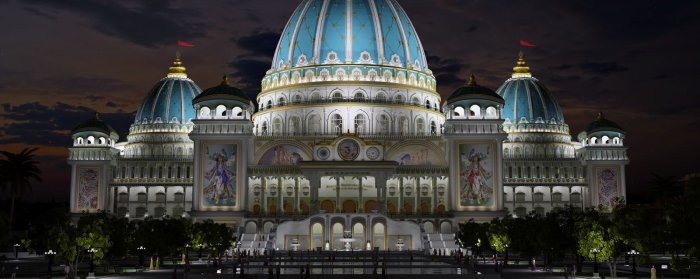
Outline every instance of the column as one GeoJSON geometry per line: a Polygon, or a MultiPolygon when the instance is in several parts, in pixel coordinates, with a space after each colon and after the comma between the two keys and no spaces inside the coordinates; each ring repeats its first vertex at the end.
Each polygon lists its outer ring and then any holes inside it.
{"type": "Polygon", "coordinates": [[[360,212],[364,212],[363,197],[363,183],[362,185],[363,179],[365,177],[360,176],[359,178],[358,176],[359,186],[359,190],[358,209],[358,213],[360,212]]]}
{"type": "Polygon", "coordinates": [[[380,203],[379,212],[385,214],[386,212],[386,175],[383,173],[375,176],[375,183],[377,187],[377,191],[378,197],[380,203]]]}
{"type": "Polygon", "coordinates": [[[262,177],[261,178],[261,192],[262,208],[261,213],[262,215],[266,215],[267,211],[267,202],[266,198],[267,184],[267,178],[268,177],[264,176],[262,177]]]}
{"type": "Polygon", "coordinates": [[[299,214],[300,202],[299,197],[300,181],[300,177],[296,176],[298,177],[294,177],[294,183],[295,181],[294,188],[294,205],[293,214],[299,214]]]}
{"type": "Polygon", "coordinates": [[[277,183],[278,191],[277,189],[278,194],[277,211],[277,215],[283,215],[284,213],[283,202],[283,198],[285,193],[283,193],[283,189],[282,185],[283,181],[282,177],[278,177],[278,185],[277,183]]]}
{"type": "Polygon", "coordinates": [[[335,178],[336,182],[336,193],[335,212],[337,213],[341,212],[340,197],[340,176],[336,176],[335,178]]]}
{"type": "Polygon", "coordinates": [[[414,184],[414,193],[416,193],[417,200],[414,204],[414,210],[417,214],[422,215],[423,213],[421,209],[421,196],[422,196],[420,187],[419,183],[421,182],[417,176],[413,176],[414,184]]]}
{"type": "Polygon", "coordinates": [[[403,207],[404,201],[404,192],[403,181],[402,177],[398,177],[398,185],[399,197],[397,207],[397,213],[400,214],[404,213],[403,207]]]}
{"type": "Polygon", "coordinates": [[[434,214],[436,212],[437,204],[437,195],[438,197],[437,188],[437,177],[433,176],[431,180],[431,186],[433,190],[433,194],[432,201],[431,212],[434,214]]]}
{"type": "Polygon", "coordinates": [[[310,185],[310,215],[318,213],[318,190],[320,186],[320,177],[315,174],[308,177],[310,185]]]}

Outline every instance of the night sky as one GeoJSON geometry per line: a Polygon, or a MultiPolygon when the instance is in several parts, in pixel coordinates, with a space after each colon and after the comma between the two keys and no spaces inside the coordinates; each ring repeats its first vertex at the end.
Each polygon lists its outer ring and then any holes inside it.
{"type": "MultiPolygon", "coordinates": [[[[426,51],[443,99],[464,83],[468,74],[475,73],[479,84],[495,89],[509,77],[519,50],[523,49],[534,76],[542,81],[557,99],[573,135],[578,134],[600,111],[625,129],[631,162],[627,169],[628,194],[643,195],[653,173],[678,176],[699,171],[700,148],[695,147],[700,139],[700,93],[697,88],[700,65],[700,1],[509,1],[475,0],[466,1],[398,0],[411,18],[426,51]],[[539,45],[532,48],[519,47],[520,39],[539,45]]],[[[66,158],[71,142],[70,129],[88,119],[94,110],[100,111],[104,119],[119,131],[123,140],[138,105],[150,88],[165,75],[177,49],[181,50],[189,76],[203,89],[219,84],[222,74],[228,74],[234,84],[253,96],[259,91],[259,82],[270,64],[280,33],[299,1],[276,0],[234,1],[214,1],[0,0],[0,150],[17,151],[26,146],[38,146],[43,177],[27,200],[68,200],[70,176],[66,158]],[[178,39],[194,44],[191,48],[177,47],[178,39]]]]}

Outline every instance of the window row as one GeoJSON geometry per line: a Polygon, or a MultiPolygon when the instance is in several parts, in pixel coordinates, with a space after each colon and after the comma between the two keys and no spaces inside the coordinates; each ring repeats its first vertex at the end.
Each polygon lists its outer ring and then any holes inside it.
{"type": "Polygon", "coordinates": [[[119,171],[114,173],[114,178],[188,178],[192,177],[191,168],[190,166],[182,167],[184,166],[171,166],[165,167],[161,166],[157,167],[134,167],[136,166],[128,167],[123,167],[119,168],[119,171]]]}
{"type": "Polygon", "coordinates": [[[581,178],[582,174],[578,167],[552,167],[546,166],[542,167],[538,166],[533,167],[529,166],[508,166],[506,169],[506,178],[581,178]]]}
{"type": "Polygon", "coordinates": [[[469,106],[468,110],[461,106],[457,106],[452,109],[452,119],[480,119],[484,118],[489,119],[495,119],[500,118],[498,111],[496,107],[490,106],[484,108],[476,104],[469,106]]]}
{"type": "Polygon", "coordinates": [[[263,79],[262,84],[263,91],[275,87],[311,82],[336,81],[374,81],[396,83],[426,88],[435,88],[435,83],[433,79],[427,79],[423,76],[417,77],[415,73],[410,73],[406,78],[406,73],[402,71],[397,71],[395,75],[391,70],[384,70],[381,76],[375,69],[371,69],[365,72],[357,67],[348,74],[345,68],[339,68],[332,71],[329,69],[321,69],[316,76],[314,71],[310,69],[306,70],[303,74],[299,71],[295,71],[290,78],[287,73],[282,74],[280,79],[277,75],[270,78],[263,79]]]}
{"type": "Polygon", "coordinates": [[[223,105],[219,105],[214,109],[207,107],[200,107],[198,115],[198,119],[244,119],[244,111],[241,107],[235,106],[232,108],[228,108],[223,105]]]}
{"type": "Polygon", "coordinates": [[[340,91],[335,91],[327,96],[323,96],[318,92],[313,92],[310,97],[306,98],[299,93],[294,95],[291,100],[287,100],[287,98],[283,96],[279,97],[276,99],[270,98],[262,101],[259,105],[259,109],[262,110],[280,106],[284,106],[290,104],[307,104],[331,102],[364,102],[373,103],[396,104],[401,104],[418,106],[438,111],[439,109],[439,104],[437,99],[433,98],[428,98],[423,101],[419,98],[414,96],[409,100],[403,95],[398,94],[391,98],[385,93],[381,92],[377,93],[373,98],[368,97],[366,93],[358,89],[352,96],[346,96],[340,91]]]}
{"type": "Polygon", "coordinates": [[[261,135],[276,134],[336,134],[349,131],[356,133],[366,133],[373,132],[379,134],[385,133],[386,134],[395,133],[404,134],[435,135],[439,133],[439,128],[436,120],[430,120],[428,124],[423,118],[417,118],[414,123],[410,123],[407,116],[398,117],[395,122],[389,115],[381,114],[372,121],[366,114],[357,114],[349,121],[344,119],[340,114],[335,113],[330,115],[325,124],[323,123],[318,115],[312,115],[308,117],[304,124],[298,116],[292,116],[284,121],[282,118],[277,117],[269,124],[267,120],[263,120],[261,124],[255,127],[257,133],[261,135]]]}
{"type": "Polygon", "coordinates": [[[97,138],[93,136],[88,136],[87,138],[79,137],[75,138],[74,143],[75,146],[82,145],[103,145],[114,146],[115,142],[110,138],[101,137],[97,138]]]}

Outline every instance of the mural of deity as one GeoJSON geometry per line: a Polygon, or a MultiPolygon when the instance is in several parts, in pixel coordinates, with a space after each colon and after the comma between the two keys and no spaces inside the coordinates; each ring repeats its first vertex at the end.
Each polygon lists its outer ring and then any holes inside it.
{"type": "Polygon", "coordinates": [[[491,159],[489,157],[490,149],[488,145],[460,145],[460,172],[459,177],[461,193],[460,198],[461,205],[465,206],[469,205],[486,206],[492,204],[493,184],[492,178],[493,174],[493,168],[491,159]]]}
{"type": "Polygon", "coordinates": [[[79,170],[79,180],[78,203],[77,207],[80,209],[98,209],[98,195],[99,177],[99,173],[97,169],[91,168],[85,168],[79,170]]]}
{"type": "Polygon", "coordinates": [[[617,188],[617,179],[616,170],[609,168],[603,168],[597,170],[599,200],[599,204],[610,210],[616,206],[617,188]]]}
{"type": "Polygon", "coordinates": [[[286,145],[278,145],[266,151],[259,161],[258,165],[295,165],[299,162],[303,161],[302,155],[301,157],[300,152],[297,147],[286,145]]]}
{"type": "Polygon", "coordinates": [[[236,162],[235,145],[208,145],[206,151],[204,178],[203,188],[204,196],[204,204],[207,206],[235,206],[236,202],[236,162]],[[213,149],[219,151],[212,153],[208,152],[213,149]]]}

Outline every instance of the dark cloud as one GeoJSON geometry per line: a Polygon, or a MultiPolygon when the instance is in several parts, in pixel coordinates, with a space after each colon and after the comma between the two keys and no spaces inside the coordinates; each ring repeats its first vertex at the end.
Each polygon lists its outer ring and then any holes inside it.
{"type": "Polygon", "coordinates": [[[251,58],[240,57],[231,62],[227,65],[235,71],[229,75],[235,78],[240,86],[240,89],[253,99],[260,90],[260,82],[265,75],[266,71],[270,68],[270,62],[266,60],[251,59],[251,58]]]}
{"type": "MultiPolygon", "coordinates": [[[[70,130],[91,118],[94,110],[83,106],[75,106],[59,102],[54,105],[48,106],[36,102],[16,105],[4,103],[0,112],[0,122],[6,123],[0,127],[0,144],[20,143],[36,145],[69,146],[71,142],[70,135],[70,130]]],[[[122,135],[128,130],[128,126],[133,122],[133,113],[100,113],[101,119],[112,126],[122,135]]]]}
{"type": "Polygon", "coordinates": [[[583,70],[591,73],[598,74],[603,74],[603,75],[612,73],[628,71],[628,68],[621,65],[616,62],[603,62],[599,63],[591,62],[582,63],[578,66],[583,70]]]}
{"type": "Polygon", "coordinates": [[[460,77],[460,71],[465,65],[456,59],[445,59],[439,56],[427,55],[428,64],[436,79],[437,84],[442,87],[453,87],[458,86],[464,84],[465,81],[466,80],[460,77]]]}
{"type": "Polygon", "coordinates": [[[478,26],[476,25],[472,25],[470,26],[465,29],[466,33],[473,32],[477,30],[478,28],[478,26]]]}
{"type": "Polygon", "coordinates": [[[278,41],[280,37],[280,33],[267,31],[265,32],[256,32],[250,35],[237,38],[231,38],[231,41],[237,44],[238,46],[247,51],[250,52],[250,55],[259,56],[263,56],[271,58],[274,54],[278,41]]]}
{"type": "Polygon", "coordinates": [[[66,0],[57,1],[49,0],[21,0],[26,4],[52,8],[77,13],[92,20],[91,27],[101,33],[109,36],[118,37],[139,45],[150,47],[155,47],[161,45],[172,45],[181,39],[190,40],[206,35],[205,28],[209,25],[194,19],[199,15],[196,10],[188,9],[178,9],[170,6],[170,1],[160,0],[138,0],[135,5],[127,5],[135,2],[130,2],[99,0],[92,1],[66,0]]]}
{"type": "Polygon", "coordinates": [[[89,95],[85,96],[85,98],[93,102],[97,101],[98,100],[104,99],[105,98],[104,96],[94,95],[89,95]]]}
{"type": "Polygon", "coordinates": [[[35,15],[46,18],[51,20],[55,20],[57,19],[55,15],[54,14],[50,14],[44,11],[37,9],[33,7],[27,6],[29,7],[24,7],[23,10],[24,10],[35,15]]]}

